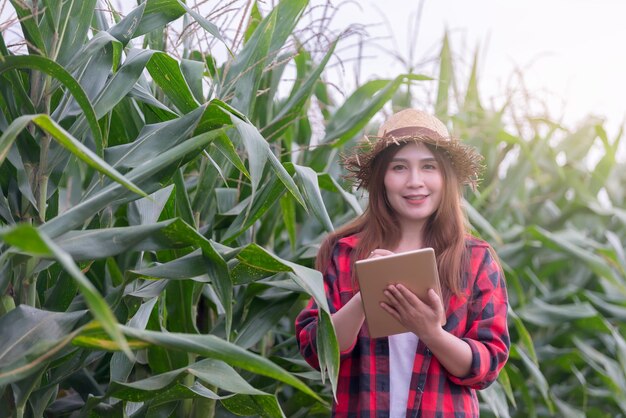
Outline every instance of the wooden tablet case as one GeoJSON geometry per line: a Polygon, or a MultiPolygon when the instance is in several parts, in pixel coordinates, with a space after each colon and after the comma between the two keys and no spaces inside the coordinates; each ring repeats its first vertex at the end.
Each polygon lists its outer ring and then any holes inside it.
{"type": "MultiPolygon", "coordinates": [[[[423,249],[370,259],[358,260],[355,264],[368,330],[371,337],[376,338],[407,332],[406,328],[380,307],[380,302],[387,300],[382,291],[390,284],[402,284],[423,300],[426,300],[428,289],[433,288],[441,298],[441,290],[434,251],[431,247],[423,249]]],[[[445,312],[441,319],[441,326],[446,324],[445,312]]]]}

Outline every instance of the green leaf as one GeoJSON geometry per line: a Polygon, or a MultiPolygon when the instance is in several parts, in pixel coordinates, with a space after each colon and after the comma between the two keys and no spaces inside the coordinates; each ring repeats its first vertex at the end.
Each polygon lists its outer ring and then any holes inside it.
{"type": "Polygon", "coordinates": [[[244,323],[240,324],[237,328],[237,336],[234,342],[238,345],[244,348],[250,348],[261,340],[269,331],[275,327],[278,323],[292,307],[298,298],[297,293],[292,293],[285,296],[261,298],[255,298],[249,307],[250,312],[254,312],[254,315],[249,315],[244,323]]]}
{"type": "Polygon", "coordinates": [[[471,224],[476,227],[482,232],[486,233],[495,243],[499,244],[503,244],[503,239],[497,231],[495,227],[491,225],[489,221],[483,217],[481,213],[474,208],[470,203],[463,199],[463,206],[467,213],[468,218],[471,224]]]}
{"type": "Polygon", "coordinates": [[[450,94],[449,89],[453,82],[453,68],[450,48],[447,34],[446,32],[442,43],[442,47],[439,60],[440,64],[440,68],[438,80],[438,84],[437,97],[435,105],[435,115],[439,118],[444,121],[448,119],[449,98],[450,94]]]}
{"type": "Polygon", "coordinates": [[[179,213],[182,220],[192,227],[197,228],[196,222],[193,215],[189,198],[186,188],[185,184],[185,180],[183,177],[183,170],[179,168],[174,175],[175,190],[176,196],[176,201],[177,213],[179,213]]]}
{"type": "Polygon", "coordinates": [[[189,59],[182,59],[180,64],[182,73],[189,87],[189,88],[197,102],[201,103],[205,102],[203,87],[203,81],[205,64],[203,62],[189,59]]]}
{"type": "MultiPolygon", "coordinates": [[[[477,49],[474,55],[470,77],[468,82],[468,86],[466,92],[465,99],[463,105],[463,110],[466,112],[480,112],[483,110],[482,106],[480,102],[480,96],[478,86],[478,49],[477,49]]],[[[443,60],[442,58],[441,70],[439,70],[443,72],[443,60]]],[[[450,73],[453,71],[450,67],[450,73]]],[[[447,34],[446,37],[447,40],[447,34]]],[[[443,50],[442,53],[443,56],[443,50]]]]}
{"type": "Polygon", "coordinates": [[[184,142],[191,135],[201,121],[206,108],[200,108],[183,116],[170,121],[146,125],[142,129],[136,139],[131,143],[108,148],[105,152],[105,156],[108,162],[115,167],[124,168],[135,168],[147,162],[151,162],[157,156],[162,155],[164,151],[170,150],[175,146],[184,142]]]}
{"type": "Polygon", "coordinates": [[[530,333],[526,327],[523,322],[513,309],[509,309],[509,315],[512,319],[514,323],[516,330],[519,335],[520,342],[524,347],[527,351],[532,361],[538,364],[538,358],[535,349],[533,341],[530,333]]]}
{"type": "Polygon", "coordinates": [[[510,418],[510,414],[507,402],[506,394],[498,382],[494,382],[493,384],[486,388],[482,390],[478,391],[480,397],[489,407],[496,417],[506,418],[510,418]]]}
{"type": "Polygon", "coordinates": [[[270,253],[263,248],[255,244],[250,244],[237,254],[237,259],[242,263],[250,267],[273,274],[281,272],[289,272],[294,273],[289,275],[298,285],[314,298],[319,307],[324,311],[329,312],[328,306],[323,285],[323,279],[320,272],[280,258],[270,253]]]}
{"type": "Polygon", "coordinates": [[[129,274],[144,278],[176,280],[183,280],[192,279],[201,282],[207,282],[211,280],[206,274],[208,260],[202,254],[200,249],[196,251],[168,262],[151,267],[134,270],[130,270],[129,274]]]}
{"type": "Polygon", "coordinates": [[[169,198],[170,198],[175,185],[171,185],[161,189],[146,197],[130,203],[127,212],[128,221],[130,225],[140,225],[153,224],[157,223],[166,205],[169,198]]]}
{"type": "MultiPolygon", "coordinates": [[[[155,235],[168,225],[168,223],[156,223],[154,224],[143,225],[128,227],[116,227],[91,230],[75,231],[71,231],[55,239],[55,241],[60,248],[72,256],[72,258],[78,261],[83,261],[100,259],[118,255],[137,248],[143,242],[155,235]]],[[[150,248],[149,243],[145,246],[150,248]]]]}
{"type": "Polygon", "coordinates": [[[184,7],[179,4],[178,0],[147,0],[144,11],[139,24],[133,35],[135,37],[151,32],[156,29],[160,28],[184,15],[186,11],[184,7]]]}
{"type": "Polygon", "coordinates": [[[30,55],[28,56],[11,56],[3,57],[0,61],[0,74],[13,69],[29,68],[41,71],[60,81],[72,94],[74,98],[82,110],[87,120],[96,145],[96,152],[98,156],[102,156],[103,148],[103,139],[94,110],[89,99],[80,85],[62,66],[47,58],[39,56],[30,55]]]}
{"type": "Polygon", "coordinates": [[[47,257],[52,255],[52,253],[46,244],[40,239],[40,235],[34,227],[25,224],[2,228],[0,231],[0,238],[9,245],[13,245],[17,247],[21,250],[35,256],[40,256],[47,257]]]}
{"type": "Polygon", "coordinates": [[[551,413],[553,413],[554,407],[550,397],[549,390],[549,384],[545,377],[541,371],[539,365],[533,362],[524,351],[516,347],[515,351],[520,357],[524,365],[529,373],[529,376],[534,384],[540,392],[547,406],[551,413]]]}
{"type": "MultiPolygon", "coordinates": [[[[626,321],[626,307],[616,303],[611,303],[611,299],[589,291],[585,291],[584,294],[593,304],[595,308],[609,316],[616,319],[620,321],[626,321]]],[[[619,297],[615,302],[620,302],[623,300],[619,297]]]]}
{"type": "Polygon", "coordinates": [[[251,181],[251,201],[254,201],[257,189],[258,189],[268,157],[271,152],[267,143],[254,126],[246,121],[242,120],[235,116],[231,116],[232,121],[240,136],[244,144],[247,153],[250,177],[251,181]]]}
{"type": "MultiPolygon", "coordinates": [[[[133,369],[135,363],[119,352],[117,352],[112,355],[110,363],[110,381],[125,382],[133,369]]],[[[146,329],[150,316],[158,300],[156,297],[141,304],[141,305],[135,314],[128,322],[128,326],[139,329],[146,329]]]]}
{"type": "Polygon", "coordinates": [[[62,65],[66,65],[70,60],[79,50],[87,38],[97,1],[98,0],[84,0],[82,1],[60,2],[61,3],[44,1],[47,7],[51,7],[51,3],[57,3],[61,8],[59,11],[59,21],[55,22],[55,26],[46,28],[49,33],[44,33],[44,39],[48,40],[56,35],[56,42],[50,44],[56,47],[55,51],[50,50],[50,55],[57,62],[62,65]]]}
{"type": "Polygon", "coordinates": [[[286,0],[278,3],[266,18],[269,19],[271,15],[276,15],[276,24],[272,31],[271,46],[270,44],[269,54],[274,54],[285,47],[285,43],[292,35],[309,2],[306,0],[286,0]]]}
{"type": "Polygon", "coordinates": [[[264,168],[269,159],[273,171],[298,202],[304,206],[304,201],[293,180],[279,161],[270,149],[268,144],[255,127],[248,120],[243,120],[235,115],[231,115],[231,119],[240,136],[244,143],[247,152],[249,163],[250,177],[252,181],[252,200],[254,200],[256,190],[261,180],[264,168]]]}
{"type": "Polygon", "coordinates": [[[270,152],[268,156],[269,158],[270,165],[275,174],[295,199],[299,203],[304,207],[305,207],[304,199],[300,193],[294,181],[285,168],[282,164],[274,154],[270,152]]]}
{"type": "Polygon", "coordinates": [[[327,232],[332,232],[334,229],[332,222],[325,206],[321,193],[318,181],[318,174],[311,168],[293,164],[297,175],[297,179],[300,184],[303,191],[305,200],[310,208],[327,232]]]}
{"type": "Polygon", "coordinates": [[[224,136],[216,139],[212,144],[220,153],[226,157],[228,161],[232,164],[245,176],[250,180],[250,175],[244,164],[238,154],[234,146],[232,141],[229,140],[229,138],[224,136]]]}
{"type": "Polygon", "coordinates": [[[25,129],[28,123],[32,122],[51,135],[59,143],[82,161],[95,169],[133,192],[143,196],[147,196],[145,193],[129,180],[86,147],[47,115],[43,114],[37,115],[25,115],[17,118],[3,134],[0,138],[0,165],[8,153],[12,144],[16,139],[20,132],[25,129]]]}
{"type": "Polygon", "coordinates": [[[258,2],[255,1],[250,12],[250,17],[248,20],[246,29],[244,37],[244,41],[246,44],[257,28],[259,24],[263,19],[258,6],[258,2]]]}
{"type": "Polygon", "coordinates": [[[15,309],[15,302],[12,296],[8,295],[3,295],[1,296],[0,297],[0,317],[4,316],[7,313],[15,309]]]}
{"type": "MultiPolygon", "coordinates": [[[[49,221],[41,227],[42,231],[53,238],[78,227],[95,213],[128,193],[116,183],[105,187],[64,213],[49,221]]],[[[201,134],[182,143],[164,152],[142,165],[133,169],[125,174],[126,178],[136,183],[152,178],[172,164],[178,163],[182,159],[192,155],[195,156],[200,152],[216,137],[223,134],[222,129],[201,134]]]]}
{"type": "Polygon", "coordinates": [[[173,58],[165,53],[155,52],[151,57],[146,66],[147,69],[157,85],[159,86],[178,109],[184,114],[188,113],[197,108],[199,105],[192,93],[182,73],[179,63],[173,58]]]}
{"type": "Polygon", "coordinates": [[[212,335],[199,335],[135,330],[131,328],[120,326],[126,335],[149,343],[171,349],[180,350],[223,361],[233,366],[286,383],[316,399],[321,400],[317,394],[290,373],[273,363],[268,359],[253,353],[233,344],[212,335]]]}
{"type": "Polygon", "coordinates": [[[68,254],[59,247],[41,231],[29,225],[19,225],[0,232],[0,238],[6,243],[26,252],[30,252],[37,256],[45,256],[54,258],[71,276],[76,282],[93,316],[101,322],[108,335],[117,343],[129,358],[134,358],[124,337],[116,326],[117,321],[106,301],[98,292],[91,282],[87,279],[68,254]]]}
{"type": "Polygon", "coordinates": [[[231,367],[223,361],[209,359],[205,359],[192,365],[187,368],[188,372],[206,384],[220,388],[233,393],[255,395],[264,395],[264,392],[254,388],[247,382],[231,367]]]}
{"type": "MultiPolygon", "coordinates": [[[[26,90],[28,85],[28,81],[23,79],[15,72],[11,72],[3,76],[8,79],[9,83],[3,83],[7,89],[0,96],[0,102],[2,102],[2,96],[7,97],[14,97],[15,103],[10,100],[7,104],[10,116],[15,117],[22,113],[35,113],[37,112],[26,90]],[[19,110],[17,109],[18,103],[20,108],[19,110]]],[[[0,56],[7,56],[11,55],[5,44],[4,38],[0,35],[0,56]]],[[[6,122],[2,122],[0,125],[3,130],[6,125],[6,122]]]]}
{"type": "MultiPolygon", "coordinates": [[[[194,229],[179,219],[176,218],[154,224],[130,227],[110,228],[103,230],[72,231],[58,238],[58,245],[68,251],[77,259],[97,259],[119,254],[129,251],[150,251],[188,247],[201,249],[204,260],[202,274],[206,274],[211,280],[226,311],[227,330],[232,320],[232,284],[225,261],[215,249],[213,244],[194,229]]],[[[161,274],[168,278],[190,278],[198,275],[183,277],[172,277],[167,274],[172,271],[170,265],[178,266],[174,261],[164,267],[158,267],[132,272],[136,275],[145,274],[156,278],[161,274]]],[[[189,262],[179,274],[191,271],[195,273],[200,271],[199,262],[190,262],[197,254],[187,255],[182,263],[189,262]]]]}
{"type": "Polygon", "coordinates": [[[587,342],[577,337],[573,337],[573,341],[575,345],[580,351],[581,355],[587,364],[597,371],[608,388],[616,393],[623,394],[626,389],[626,381],[623,370],[618,362],[600,351],[587,342]]]}
{"type": "Polygon", "coordinates": [[[264,132],[267,132],[266,136],[271,137],[277,132],[279,132],[287,126],[291,125],[295,116],[300,114],[305,104],[310,98],[320,78],[322,73],[335,50],[337,40],[330,45],[330,47],[320,63],[314,71],[312,71],[302,85],[295,91],[291,95],[284,105],[280,109],[265,129],[264,132]]]}
{"type": "Polygon", "coordinates": [[[553,395],[553,400],[561,415],[562,416],[566,416],[569,418],[584,418],[588,416],[583,410],[576,409],[567,403],[554,396],[553,395]]]}
{"type": "Polygon", "coordinates": [[[570,133],[564,138],[562,140],[555,149],[556,153],[562,151],[566,156],[567,162],[574,165],[582,163],[592,147],[597,135],[596,126],[598,125],[599,121],[597,117],[589,116],[579,128],[575,131],[570,133]]]}
{"type": "Polygon", "coordinates": [[[158,393],[156,395],[149,404],[151,405],[149,409],[147,417],[170,417],[175,411],[177,404],[171,401],[182,399],[203,399],[217,400],[233,396],[231,395],[219,396],[199,382],[195,382],[191,385],[186,385],[179,383],[173,387],[166,391],[158,393]],[[164,407],[163,411],[153,412],[155,408],[164,407]],[[168,410],[167,405],[171,405],[168,410]]]}
{"type": "Polygon", "coordinates": [[[243,48],[235,57],[229,65],[224,77],[223,83],[224,89],[221,93],[221,97],[234,96],[231,102],[233,107],[249,115],[254,114],[255,100],[264,69],[268,63],[274,60],[297,24],[308,2],[304,0],[286,0],[280,2],[256,28],[253,34],[248,40],[243,48]]]}
{"type": "Polygon", "coordinates": [[[318,321],[317,339],[318,345],[318,357],[320,364],[320,368],[323,377],[325,372],[328,374],[335,400],[337,399],[337,381],[339,373],[340,360],[339,353],[339,345],[337,340],[335,330],[329,312],[325,310],[319,310],[318,321]]]}
{"type": "Polygon", "coordinates": [[[326,134],[321,142],[325,143],[333,141],[333,147],[339,148],[352,138],[367,125],[374,115],[389,101],[400,86],[405,82],[416,81],[431,80],[431,78],[423,75],[411,74],[402,74],[391,80],[374,80],[366,83],[357,89],[333,115],[326,128],[326,134]]]}
{"type": "Polygon", "coordinates": [[[169,331],[193,334],[199,333],[196,323],[196,308],[194,304],[195,282],[187,280],[180,280],[176,281],[171,281],[167,286],[165,290],[166,295],[165,299],[168,315],[166,324],[169,331]]]}
{"type": "Polygon", "coordinates": [[[280,199],[281,212],[283,216],[283,224],[287,231],[291,246],[292,251],[295,250],[297,242],[296,241],[296,216],[295,203],[293,197],[290,195],[284,194],[280,199]]]}
{"type": "Polygon", "coordinates": [[[605,186],[609,178],[617,163],[616,157],[619,144],[622,137],[618,136],[614,144],[610,144],[607,134],[602,125],[598,124],[595,128],[599,138],[600,138],[604,147],[604,155],[596,165],[592,171],[592,177],[590,181],[590,192],[596,194],[605,186]]]}
{"type": "Polygon", "coordinates": [[[56,277],[54,284],[48,289],[48,293],[43,304],[43,308],[50,311],[65,311],[70,307],[72,302],[79,293],[79,288],[75,280],[69,275],[61,271],[58,273],[48,270],[46,273],[56,277]]]}
{"type": "Polygon", "coordinates": [[[217,26],[205,19],[202,15],[198,13],[188,6],[182,1],[178,0],[179,5],[184,8],[186,12],[190,14],[193,18],[201,27],[212,35],[217,39],[221,41],[227,49],[231,56],[233,55],[232,51],[228,47],[217,26]]]}
{"type": "Polygon", "coordinates": [[[46,46],[32,10],[28,7],[26,3],[20,0],[10,0],[10,2],[16,12],[18,18],[24,35],[30,50],[35,48],[42,55],[47,55],[46,46]]]}
{"type": "MultiPolygon", "coordinates": [[[[102,117],[109,112],[124,98],[129,94],[133,88],[138,88],[137,83],[148,62],[156,52],[143,50],[131,49],[127,52],[126,59],[116,72],[112,76],[100,92],[95,100],[94,109],[98,118],[102,117]]],[[[160,105],[167,109],[163,104],[160,105]]]]}
{"type": "Polygon", "coordinates": [[[550,325],[557,326],[563,323],[578,319],[591,318],[597,316],[598,312],[588,303],[562,304],[558,305],[548,304],[542,301],[538,298],[534,298],[532,302],[517,310],[518,315],[523,319],[534,324],[543,326],[550,325]]]}
{"type": "Polygon", "coordinates": [[[540,239],[545,243],[575,257],[575,259],[582,261],[596,274],[607,279],[614,284],[619,286],[626,296],[626,289],[623,282],[615,277],[614,273],[604,260],[599,256],[572,243],[562,238],[558,235],[552,232],[546,230],[538,226],[532,226],[528,229],[532,235],[540,239]]]}
{"type": "Polygon", "coordinates": [[[272,418],[285,416],[277,399],[275,396],[252,396],[241,394],[226,399],[222,399],[221,403],[231,412],[238,415],[245,416],[271,417],[272,418]]]}
{"type": "Polygon", "coordinates": [[[509,401],[514,408],[517,408],[515,397],[507,369],[505,368],[500,371],[498,378],[498,382],[501,386],[507,397],[509,401]]]}
{"type": "Polygon", "coordinates": [[[345,202],[346,202],[356,215],[360,215],[363,213],[363,209],[359,203],[355,195],[344,190],[338,182],[332,177],[326,173],[318,173],[318,179],[320,187],[327,190],[334,192],[339,193],[345,202]]]}
{"type": "Polygon", "coordinates": [[[4,385],[18,381],[40,370],[48,365],[71,340],[73,336],[72,330],[76,324],[84,315],[84,311],[65,313],[50,312],[41,310],[22,304],[0,318],[0,328],[4,337],[0,340],[0,385],[4,385]]]}
{"type": "MultiPolygon", "coordinates": [[[[128,13],[125,17],[116,24],[107,30],[108,33],[115,38],[125,46],[133,37],[138,28],[148,2],[142,2],[128,13]]],[[[100,34],[99,32],[96,36],[100,34]]]]}
{"type": "MultiPolygon", "coordinates": [[[[183,376],[193,376],[205,384],[235,393],[254,395],[265,395],[265,392],[256,389],[248,383],[231,367],[222,361],[211,359],[205,359],[186,367],[153,376],[130,383],[112,382],[106,396],[111,396],[116,398],[134,402],[148,401],[154,399],[162,400],[162,396],[175,385],[181,383],[183,376]]],[[[214,394],[209,399],[218,399],[223,398],[214,394]]],[[[172,400],[171,393],[167,398],[172,400]]],[[[182,399],[190,396],[181,396],[182,399]]],[[[181,395],[186,393],[182,390],[181,395]]]]}

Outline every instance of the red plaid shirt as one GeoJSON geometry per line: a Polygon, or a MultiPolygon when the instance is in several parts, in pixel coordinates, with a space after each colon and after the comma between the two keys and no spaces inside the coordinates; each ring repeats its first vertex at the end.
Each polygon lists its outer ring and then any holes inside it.
{"type": "MultiPolygon", "coordinates": [[[[416,351],[411,380],[406,416],[448,418],[479,417],[479,408],[476,390],[485,388],[495,380],[508,357],[510,343],[507,325],[508,300],[503,273],[499,265],[490,253],[488,244],[474,237],[468,237],[466,247],[470,254],[470,267],[464,285],[463,297],[451,296],[447,312],[446,330],[467,342],[471,348],[473,356],[470,374],[461,378],[449,374],[420,339],[416,351]]],[[[363,326],[353,347],[341,353],[341,360],[337,389],[337,401],[333,406],[333,417],[387,417],[389,413],[389,351],[388,338],[369,338],[367,327],[363,326]]],[[[334,250],[332,260],[324,275],[325,289],[331,313],[336,312],[353,297],[351,274],[351,255],[357,240],[354,235],[340,239],[334,250]]],[[[316,341],[318,311],[315,303],[312,299],[296,320],[296,334],[301,353],[312,367],[319,369],[316,341]]]]}

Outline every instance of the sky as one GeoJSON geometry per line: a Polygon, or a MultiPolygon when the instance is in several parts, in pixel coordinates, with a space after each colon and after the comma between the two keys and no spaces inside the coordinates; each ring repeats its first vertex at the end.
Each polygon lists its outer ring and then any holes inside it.
{"type": "MultiPolygon", "coordinates": [[[[345,60],[338,70],[343,73],[336,80],[347,93],[357,78],[361,82],[377,77],[393,77],[406,71],[406,66],[390,53],[394,52],[412,63],[418,72],[436,76],[434,60],[439,52],[444,33],[448,33],[457,71],[462,74],[457,81],[466,82],[474,55],[478,51],[479,88],[484,102],[502,103],[512,87],[519,87],[520,79],[516,74],[523,74],[523,83],[532,96],[547,104],[551,119],[560,121],[569,128],[576,128],[589,114],[602,117],[610,137],[616,135],[626,116],[626,53],[621,45],[626,38],[626,1],[618,0],[331,0],[338,10],[332,21],[332,29],[339,31],[351,25],[361,28],[362,37],[349,36],[336,52],[345,60]],[[361,54],[365,57],[357,74],[349,55],[357,52],[357,39],[363,39],[361,54]]],[[[136,4],[136,0],[112,0],[118,9],[129,10],[136,4]]],[[[201,1],[210,9],[220,8],[226,0],[201,1]]],[[[243,10],[247,0],[227,3],[243,10]]],[[[268,7],[279,0],[257,0],[268,7]]],[[[322,3],[327,0],[311,0],[311,4],[322,3]]],[[[10,7],[2,12],[5,19],[10,7]]]]}
{"type": "Polygon", "coordinates": [[[452,50],[460,71],[469,72],[474,55],[478,50],[479,88],[484,100],[501,102],[510,86],[520,81],[514,74],[522,72],[524,85],[532,95],[547,103],[551,116],[572,128],[580,124],[589,114],[604,118],[607,132],[616,134],[626,115],[626,53],[622,43],[626,38],[626,2],[618,0],[440,0],[362,0],[343,3],[333,24],[340,27],[356,23],[368,25],[367,32],[376,41],[364,43],[363,55],[371,57],[359,72],[362,81],[376,76],[391,77],[402,72],[403,66],[385,51],[400,51],[405,58],[413,51],[413,64],[426,63],[439,53],[444,32],[448,32],[452,50]],[[367,24],[388,22],[373,26],[367,24]]]}

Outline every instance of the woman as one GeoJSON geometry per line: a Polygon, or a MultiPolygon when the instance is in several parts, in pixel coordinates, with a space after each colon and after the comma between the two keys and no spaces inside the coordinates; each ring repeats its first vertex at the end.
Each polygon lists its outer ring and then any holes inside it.
{"type": "MultiPolygon", "coordinates": [[[[391,116],[380,128],[375,143],[363,143],[344,163],[359,187],[364,187],[369,192],[369,202],[364,214],[328,236],[322,244],[315,265],[324,275],[325,290],[340,348],[340,367],[336,401],[333,405],[333,417],[475,417],[480,415],[476,390],[485,388],[495,380],[508,357],[510,343],[507,325],[507,294],[502,270],[493,251],[487,243],[469,235],[461,205],[462,185],[475,187],[482,157],[472,148],[449,136],[446,126],[435,117],[416,109],[407,109],[391,116]],[[377,339],[369,337],[354,271],[354,261],[418,249],[431,246],[435,251],[442,289],[443,301],[432,289],[423,301],[400,284],[387,287],[382,307],[404,325],[410,332],[377,339]],[[447,324],[441,328],[439,319],[442,310],[446,312],[447,324]]],[[[296,320],[297,339],[302,355],[311,366],[318,368],[316,339],[318,310],[312,299],[296,320]]]]}

